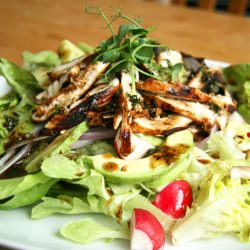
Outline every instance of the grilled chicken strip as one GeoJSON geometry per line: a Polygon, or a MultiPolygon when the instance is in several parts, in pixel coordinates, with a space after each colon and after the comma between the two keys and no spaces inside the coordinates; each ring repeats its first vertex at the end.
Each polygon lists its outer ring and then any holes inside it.
{"type": "Polygon", "coordinates": [[[93,110],[100,109],[110,102],[113,96],[115,95],[119,88],[119,80],[116,78],[111,81],[110,85],[102,85],[102,89],[98,86],[89,92],[87,96],[83,100],[79,100],[76,105],[72,106],[70,112],[55,115],[45,126],[46,129],[51,130],[56,133],[62,130],[70,128],[78,124],[83,121],[90,116],[93,117],[93,110]],[[92,112],[90,115],[89,112],[92,112]]]}
{"type": "Polygon", "coordinates": [[[178,114],[184,115],[199,124],[202,124],[204,128],[206,131],[210,131],[211,129],[216,123],[217,114],[208,107],[210,106],[196,102],[193,102],[168,98],[165,98],[157,96],[154,98],[155,102],[156,106],[157,106],[166,110],[169,110],[178,114]]]}
{"type": "Polygon", "coordinates": [[[165,97],[178,98],[185,100],[189,100],[201,102],[206,103],[210,101],[211,97],[198,89],[183,85],[164,82],[151,78],[150,78],[142,82],[138,82],[136,85],[138,89],[146,91],[153,93],[158,94],[165,97]]]}
{"type": "Polygon", "coordinates": [[[130,110],[132,109],[132,105],[130,101],[129,100],[128,94],[131,94],[132,90],[131,89],[132,78],[131,78],[130,74],[125,71],[123,71],[121,75],[121,92],[119,100],[119,102],[121,109],[116,112],[116,118],[113,120],[116,121],[116,122],[120,120],[121,124],[120,128],[117,135],[117,141],[118,139],[121,141],[121,145],[119,145],[119,150],[121,154],[125,156],[129,155],[132,151],[131,135],[132,133],[129,123],[130,117],[130,110]]]}
{"type": "Polygon", "coordinates": [[[106,70],[110,63],[96,62],[95,64],[90,64],[86,69],[81,71],[76,77],[72,78],[72,83],[68,87],[64,88],[55,96],[50,98],[44,103],[36,107],[36,109],[32,116],[32,119],[37,122],[45,121],[46,120],[53,115],[53,114],[58,107],[65,109],[72,103],[78,100],[83,94],[87,92],[101,74],[106,70]]]}
{"type": "MultiPolygon", "coordinates": [[[[225,86],[218,86],[217,88],[221,89],[218,92],[220,93],[216,93],[212,92],[213,87],[211,87],[212,83],[203,82],[202,79],[202,72],[198,72],[188,83],[188,86],[191,87],[196,88],[206,93],[211,97],[211,102],[222,109],[226,110],[230,113],[232,113],[236,110],[237,106],[235,100],[234,102],[229,92],[225,90],[225,86]]],[[[218,69],[208,72],[214,74],[214,78],[219,78],[218,74],[219,74],[218,69]]],[[[217,81],[221,81],[222,80],[218,79],[217,81]]]]}
{"type": "Polygon", "coordinates": [[[167,117],[159,118],[152,120],[145,118],[142,117],[134,119],[132,123],[132,131],[136,133],[141,133],[154,136],[159,135],[167,135],[180,130],[186,129],[192,122],[192,120],[186,117],[180,115],[176,115],[174,114],[167,117]]]}

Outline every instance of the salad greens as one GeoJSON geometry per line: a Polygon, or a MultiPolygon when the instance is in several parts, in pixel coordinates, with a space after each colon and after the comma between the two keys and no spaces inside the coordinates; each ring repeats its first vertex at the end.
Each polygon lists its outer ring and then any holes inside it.
{"type": "MultiPolygon", "coordinates": [[[[138,160],[127,160],[118,158],[113,144],[108,140],[96,140],[87,145],[73,150],[74,143],[90,128],[86,121],[60,134],[56,137],[38,145],[21,164],[26,174],[18,177],[0,179],[0,209],[12,209],[33,204],[31,219],[39,219],[55,214],[78,214],[99,213],[109,216],[111,227],[101,225],[90,219],[69,222],[59,230],[62,236],[78,243],[87,243],[100,239],[129,239],[128,225],[134,208],[142,208],[151,212],[161,223],[165,232],[170,234],[174,243],[183,243],[196,239],[214,237],[223,233],[234,233],[244,242],[250,241],[250,180],[240,176],[235,178],[229,173],[234,166],[249,167],[250,155],[250,124],[229,119],[225,127],[210,134],[201,145],[197,144],[190,128],[165,136],[160,137],[138,134],[139,138],[152,145],[157,153],[138,160]],[[193,193],[193,204],[183,219],[176,221],[152,204],[155,195],[173,180],[185,179],[190,183],[193,193]],[[162,160],[160,153],[169,148],[182,148],[181,154],[169,156],[168,163],[162,160]]],[[[89,45],[81,43],[77,46],[67,40],[62,41],[57,54],[51,51],[44,51],[34,54],[26,51],[23,53],[24,65],[20,67],[4,58],[0,58],[0,73],[12,88],[10,92],[0,98],[0,156],[6,151],[5,146],[9,143],[32,139],[32,133],[40,127],[32,121],[31,116],[34,105],[33,97],[50,84],[48,74],[54,67],[93,52],[98,52],[97,60],[112,63],[103,76],[103,81],[108,82],[116,73],[126,69],[132,72],[136,70],[145,76],[160,80],[169,80],[173,82],[186,78],[185,68],[179,63],[173,65],[168,61],[168,67],[159,66],[152,58],[155,50],[164,47],[153,39],[147,37],[148,33],[154,29],[144,29],[137,20],[129,18],[120,11],[109,21],[101,9],[88,7],[85,12],[103,17],[112,33],[111,38],[101,42],[98,48],[94,49],[89,45]],[[110,24],[118,18],[121,18],[131,23],[121,25],[117,35],[110,24]],[[136,67],[138,62],[144,65],[144,69],[136,67]],[[146,69],[152,69],[153,73],[146,69]]],[[[223,76],[228,84],[229,90],[236,98],[239,104],[238,112],[250,123],[250,64],[229,66],[223,69],[223,76]]],[[[135,80],[132,76],[133,97],[135,93],[135,80]]],[[[1,157],[0,166],[6,164],[1,157]]]]}
{"type": "Polygon", "coordinates": [[[230,92],[236,97],[239,105],[238,110],[241,115],[245,118],[248,123],[250,123],[250,110],[249,112],[250,104],[250,64],[242,64],[240,65],[234,65],[227,67],[223,70],[223,75],[226,80],[227,81],[230,92]]]}

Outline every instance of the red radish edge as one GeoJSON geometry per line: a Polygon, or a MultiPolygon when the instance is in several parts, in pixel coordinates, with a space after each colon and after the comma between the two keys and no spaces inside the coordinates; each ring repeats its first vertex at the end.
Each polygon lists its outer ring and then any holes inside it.
{"type": "Polygon", "coordinates": [[[171,216],[175,219],[178,219],[184,217],[186,213],[187,207],[191,207],[192,201],[192,189],[190,185],[187,181],[183,180],[178,180],[173,182],[168,185],[157,195],[155,200],[153,204],[167,214],[171,216]]]}
{"type": "Polygon", "coordinates": [[[164,230],[163,230],[162,226],[155,216],[148,211],[143,209],[135,208],[134,210],[132,219],[131,224],[131,249],[134,250],[145,250],[149,249],[156,250],[160,250],[164,248],[165,240],[164,230]],[[132,238],[137,236],[137,239],[132,238]]]}

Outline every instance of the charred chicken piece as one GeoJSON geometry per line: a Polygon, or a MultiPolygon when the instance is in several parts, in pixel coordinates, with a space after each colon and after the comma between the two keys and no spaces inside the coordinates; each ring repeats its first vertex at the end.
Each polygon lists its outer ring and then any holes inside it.
{"type": "Polygon", "coordinates": [[[141,90],[147,91],[151,93],[158,94],[165,97],[176,98],[186,100],[196,101],[200,102],[205,103],[209,102],[212,98],[198,89],[183,85],[170,83],[159,81],[155,79],[150,78],[142,82],[140,82],[136,84],[137,88],[141,90]]]}
{"type": "Polygon", "coordinates": [[[159,135],[167,135],[180,130],[186,129],[192,122],[192,120],[186,117],[179,115],[172,114],[174,115],[170,115],[167,117],[157,118],[153,119],[149,119],[141,117],[139,118],[133,119],[132,126],[132,131],[135,133],[141,133],[154,136],[159,135]]]}
{"type": "Polygon", "coordinates": [[[157,96],[154,99],[157,106],[166,110],[169,110],[175,113],[183,115],[189,118],[200,125],[201,123],[206,131],[210,131],[213,126],[216,125],[216,120],[217,114],[207,105],[196,102],[187,101],[168,98],[165,98],[157,96]]]}
{"type": "MultiPolygon", "coordinates": [[[[106,85],[98,86],[89,92],[87,96],[83,100],[79,100],[76,105],[72,105],[70,112],[65,112],[55,115],[45,126],[46,129],[51,130],[55,133],[57,133],[64,129],[68,129],[76,125],[90,117],[91,113],[88,113],[101,109],[113,99],[111,98],[115,95],[119,88],[119,80],[116,78],[111,81],[110,85],[106,85]]],[[[93,112],[92,115],[93,117],[93,112]]]]}
{"type": "Polygon", "coordinates": [[[97,79],[106,69],[109,65],[109,63],[97,62],[95,64],[91,64],[84,70],[80,71],[78,75],[71,80],[72,82],[68,87],[64,88],[55,96],[50,98],[44,103],[36,107],[35,111],[32,116],[32,119],[37,122],[45,121],[53,115],[58,108],[63,109],[67,109],[68,106],[76,101],[84,94],[88,91],[97,79]]]}

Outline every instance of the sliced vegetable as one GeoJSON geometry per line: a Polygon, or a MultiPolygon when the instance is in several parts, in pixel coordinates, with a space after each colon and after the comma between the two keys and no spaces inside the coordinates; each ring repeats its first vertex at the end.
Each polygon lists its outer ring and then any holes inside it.
{"type": "Polygon", "coordinates": [[[156,217],[146,210],[138,208],[134,208],[133,216],[131,220],[131,250],[160,250],[164,248],[165,241],[165,237],[163,229],[160,223],[156,218],[156,217]]]}
{"type": "Polygon", "coordinates": [[[156,198],[153,203],[154,205],[175,219],[178,219],[184,217],[186,213],[188,206],[190,209],[192,202],[192,190],[190,185],[187,181],[183,180],[177,180],[168,185],[158,194],[157,194],[156,198]]]}

